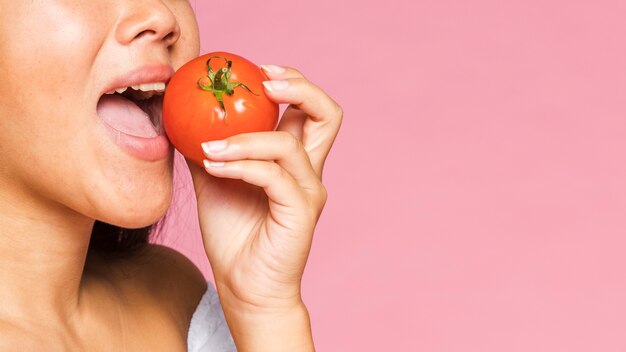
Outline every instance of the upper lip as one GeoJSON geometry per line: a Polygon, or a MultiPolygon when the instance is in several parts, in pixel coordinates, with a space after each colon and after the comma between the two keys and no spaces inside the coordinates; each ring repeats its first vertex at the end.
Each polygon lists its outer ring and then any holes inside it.
{"type": "Polygon", "coordinates": [[[175,72],[172,66],[164,64],[150,64],[135,68],[117,77],[110,81],[101,93],[100,97],[106,93],[119,88],[130,87],[134,85],[149,83],[164,82],[167,86],[167,84],[175,72]]]}

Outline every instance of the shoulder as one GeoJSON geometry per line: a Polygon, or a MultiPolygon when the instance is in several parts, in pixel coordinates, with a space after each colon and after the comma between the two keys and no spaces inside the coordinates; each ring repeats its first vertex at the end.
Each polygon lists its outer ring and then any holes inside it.
{"type": "MultiPolygon", "coordinates": [[[[194,263],[183,254],[175,249],[166,246],[155,244],[149,244],[140,249],[129,258],[117,259],[106,265],[107,275],[114,285],[120,288],[129,299],[138,303],[144,304],[148,302],[152,302],[167,310],[180,322],[181,328],[186,329],[196,308],[207,288],[207,282],[203,275],[194,263]]],[[[97,264],[98,270],[102,270],[101,264],[97,264]]]]}
{"type": "Polygon", "coordinates": [[[206,281],[203,275],[197,267],[190,259],[180,252],[170,247],[157,244],[149,244],[138,251],[132,260],[132,265],[143,274],[144,274],[148,284],[162,288],[166,287],[183,292],[192,293],[194,292],[202,294],[206,289],[206,281]]]}
{"type": "Polygon", "coordinates": [[[123,267],[128,266],[144,277],[145,283],[151,286],[160,288],[169,287],[173,290],[181,290],[186,292],[193,291],[200,291],[204,292],[206,288],[206,281],[203,275],[194,263],[182,253],[170,247],[157,244],[149,244],[137,251],[137,252],[123,267]]]}

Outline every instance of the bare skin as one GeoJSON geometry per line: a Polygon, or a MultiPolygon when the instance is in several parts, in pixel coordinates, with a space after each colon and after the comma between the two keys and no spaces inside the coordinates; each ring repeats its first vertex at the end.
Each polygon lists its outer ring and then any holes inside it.
{"type": "MultiPolygon", "coordinates": [[[[186,340],[190,319],[206,287],[203,276],[191,262],[181,254],[166,247],[152,245],[131,258],[116,261],[104,260],[96,256],[90,257],[85,266],[80,289],[80,305],[70,314],[63,316],[63,320],[54,321],[57,317],[51,314],[11,315],[4,314],[0,323],[0,351],[186,351],[186,340]]],[[[46,297],[45,292],[41,292],[41,297],[46,297]]]]}
{"type": "MultiPolygon", "coordinates": [[[[112,261],[86,254],[94,219],[131,229],[155,223],[167,211],[172,195],[172,156],[153,162],[137,159],[118,148],[103,130],[95,108],[104,86],[111,78],[143,64],[166,63],[176,69],[199,53],[198,29],[192,9],[186,0],[49,0],[22,1],[0,0],[0,113],[0,283],[0,351],[44,350],[49,351],[185,351],[188,324],[207,283],[192,262],[174,250],[152,245],[130,259],[112,261]]],[[[341,107],[294,68],[265,66],[270,79],[265,93],[277,103],[290,104],[276,132],[252,133],[228,138],[225,151],[207,144],[207,159],[224,165],[201,168],[188,163],[195,187],[202,235],[226,318],[239,351],[313,351],[313,342],[308,313],[300,294],[300,285],[314,230],[327,196],[321,181],[324,162],[342,122],[341,107]]]]}

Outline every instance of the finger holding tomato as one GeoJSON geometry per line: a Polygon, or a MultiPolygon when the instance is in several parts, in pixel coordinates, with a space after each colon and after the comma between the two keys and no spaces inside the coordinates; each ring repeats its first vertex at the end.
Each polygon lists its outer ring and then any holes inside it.
{"type": "MultiPolygon", "coordinates": [[[[312,346],[308,314],[301,297],[300,285],[315,227],[328,196],[322,182],[323,165],[340,127],[343,113],[339,105],[322,90],[293,68],[267,65],[257,70],[252,69],[249,76],[235,73],[240,62],[233,59],[229,81],[246,84],[246,88],[237,85],[232,95],[222,94],[223,106],[213,99],[205,119],[227,123],[231,129],[238,123],[254,125],[253,130],[245,130],[249,125],[237,127],[242,131],[224,138],[211,136],[199,146],[202,156],[193,153],[195,140],[189,143],[190,155],[185,155],[192,177],[197,198],[200,225],[206,252],[211,264],[220,299],[232,334],[240,350],[261,346],[266,349],[275,342],[289,350],[297,350],[286,342],[285,336],[294,336],[290,341],[301,346],[312,346]],[[267,109],[249,101],[247,107],[251,109],[238,116],[236,102],[255,93],[271,103],[267,109]],[[276,128],[272,117],[274,112],[270,105],[289,104],[276,128]],[[226,110],[224,120],[218,120],[222,109],[226,110]]],[[[220,53],[228,58],[233,58],[227,53],[220,53]]],[[[205,100],[197,104],[210,104],[205,100]]]]}

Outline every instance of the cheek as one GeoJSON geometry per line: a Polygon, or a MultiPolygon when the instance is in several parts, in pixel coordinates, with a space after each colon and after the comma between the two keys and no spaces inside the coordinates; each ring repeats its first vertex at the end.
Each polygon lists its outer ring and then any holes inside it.
{"type": "Polygon", "coordinates": [[[40,144],[52,144],[58,147],[65,145],[62,141],[84,126],[71,120],[70,116],[76,116],[87,108],[86,94],[83,89],[90,70],[93,56],[97,51],[97,45],[105,35],[96,31],[103,26],[90,25],[94,19],[78,1],[15,1],[3,3],[0,19],[0,75],[3,81],[0,87],[0,114],[7,128],[3,137],[3,142],[18,146],[20,150],[29,150],[30,146],[23,143],[36,141],[40,144]]]}
{"type": "MultiPolygon", "coordinates": [[[[96,18],[88,13],[88,8],[82,9],[76,4],[59,6],[58,2],[53,1],[43,5],[23,6],[18,13],[0,28],[2,39],[2,60],[0,64],[3,72],[8,74],[10,88],[17,86],[28,87],[30,91],[45,90],[46,95],[61,96],[78,78],[82,78],[89,71],[91,63],[99,45],[105,37],[106,25],[93,26],[96,18]]],[[[103,22],[103,17],[96,19],[103,22]]],[[[79,86],[74,89],[79,91],[79,86]]]]}
{"type": "Polygon", "coordinates": [[[173,7],[172,10],[178,20],[181,31],[181,36],[175,46],[174,52],[172,52],[172,64],[176,70],[186,63],[200,54],[200,42],[198,25],[193,10],[188,2],[180,2],[180,6],[173,7]]]}

